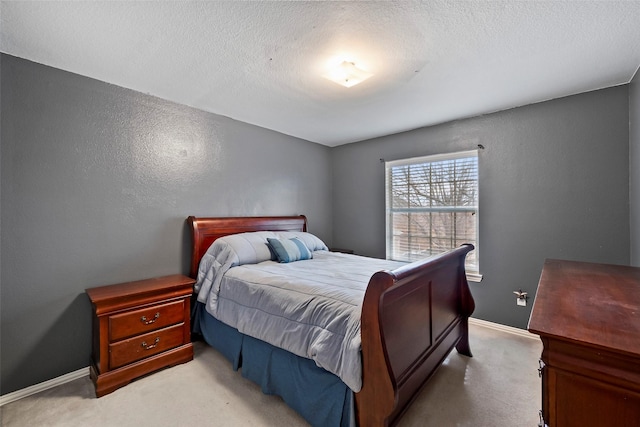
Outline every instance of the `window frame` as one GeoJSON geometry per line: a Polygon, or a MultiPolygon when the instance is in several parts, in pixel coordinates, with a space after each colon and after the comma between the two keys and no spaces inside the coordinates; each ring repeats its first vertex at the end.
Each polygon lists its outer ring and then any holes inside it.
{"type": "MultiPolygon", "coordinates": [[[[479,227],[479,202],[480,198],[479,189],[479,171],[478,150],[465,151],[430,155],[396,160],[392,161],[385,161],[385,206],[386,246],[386,259],[393,259],[393,251],[394,237],[392,225],[392,219],[393,213],[405,211],[410,212],[474,212],[475,218],[475,256],[477,269],[468,269],[468,263],[465,268],[467,279],[471,281],[478,282],[482,281],[482,274],[480,274],[479,227]],[[391,205],[393,196],[391,184],[391,171],[395,168],[405,166],[414,166],[461,159],[465,158],[475,158],[476,186],[476,198],[477,204],[475,207],[459,206],[437,207],[417,207],[395,208],[391,205]]],[[[457,241],[455,233],[448,237],[457,241]]],[[[410,261],[405,259],[399,261],[410,261]]]]}

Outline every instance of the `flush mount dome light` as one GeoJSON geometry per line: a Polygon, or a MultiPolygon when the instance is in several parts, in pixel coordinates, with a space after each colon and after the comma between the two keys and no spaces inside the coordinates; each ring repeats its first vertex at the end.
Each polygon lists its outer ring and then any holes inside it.
{"type": "Polygon", "coordinates": [[[354,62],[344,61],[331,69],[323,77],[346,87],[351,87],[362,82],[372,76],[373,74],[367,72],[357,67],[354,62]]]}

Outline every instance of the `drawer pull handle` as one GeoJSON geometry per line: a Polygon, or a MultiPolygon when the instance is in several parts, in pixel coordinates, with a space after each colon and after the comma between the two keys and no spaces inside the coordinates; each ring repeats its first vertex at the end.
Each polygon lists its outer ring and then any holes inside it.
{"type": "Polygon", "coordinates": [[[146,325],[151,324],[157,321],[160,316],[160,312],[156,312],[156,313],[153,319],[147,320],[146,316],[142,316],[140,320],[141,320],[142,323],[146,325]]]}
{"type": "Polygon", "coordinates": [[[145,350],[149,350],[155,348],[158,344],[160,340],[160,337],[157,337],[152,345],[148,345],[144,340],[141,344],[141,345],[145,350]]]}
{"type": "Polygon", "coordinates": [[[543,374],[543,370],[545,366],[545,363],[540,359],[539,358],[539,363],[538,374],[540,378],[541,378],[543,374]]]}

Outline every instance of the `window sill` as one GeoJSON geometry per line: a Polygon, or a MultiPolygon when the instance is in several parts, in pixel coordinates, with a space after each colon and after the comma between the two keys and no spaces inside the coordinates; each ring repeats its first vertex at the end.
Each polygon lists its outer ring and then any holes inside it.
{"type": "Polygon", "coordinates": [[[483,275],[478,273],[466,273],[466,276],[468,281],[480,283],[482,281],[483,277],[483,275]]]}

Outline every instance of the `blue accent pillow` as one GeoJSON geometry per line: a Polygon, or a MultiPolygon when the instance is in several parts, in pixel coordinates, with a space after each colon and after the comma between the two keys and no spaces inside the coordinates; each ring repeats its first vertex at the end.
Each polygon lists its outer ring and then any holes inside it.
{"type": "Polygon", "coordinates": [[[312,258],[311,252],[301,240],[297,238],[285,239],[267,238],[268,244],[270,248],[276,255],[278,262],[283,263],[294,262],[294,261],[310,259],[312,258]]]}
{"type": "Polygon", "coordinates": [[[267,241],[265,244],[269,250],[271,257],[271,261],[278,261],[277,253],[275,251],[271,244],[267,241]]]}

